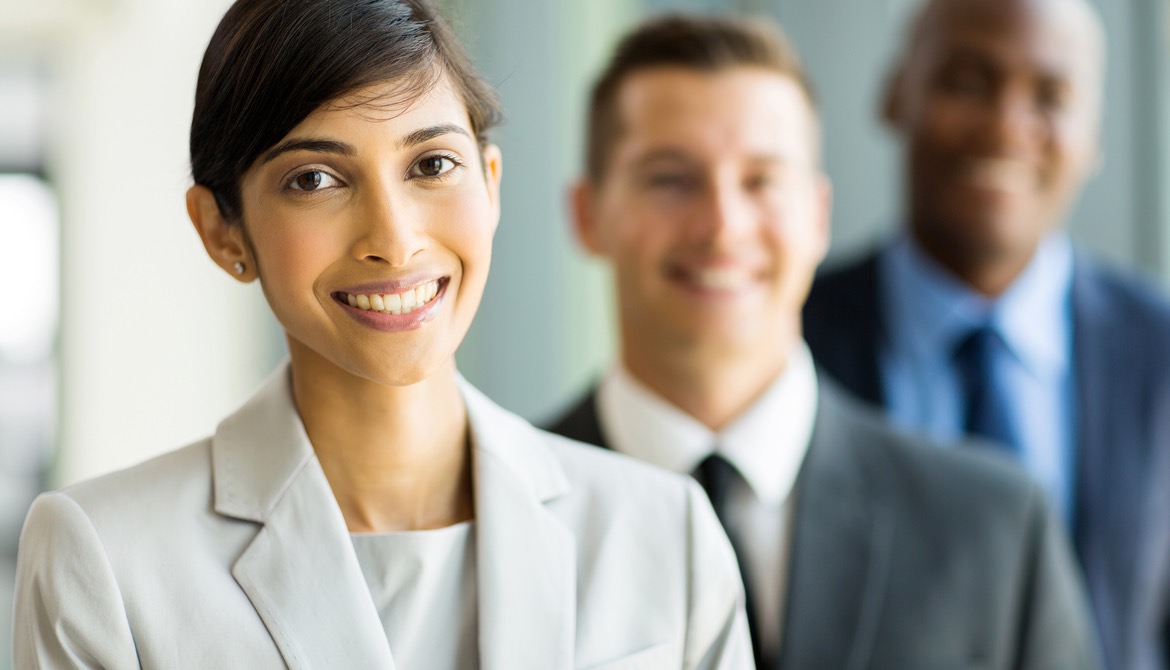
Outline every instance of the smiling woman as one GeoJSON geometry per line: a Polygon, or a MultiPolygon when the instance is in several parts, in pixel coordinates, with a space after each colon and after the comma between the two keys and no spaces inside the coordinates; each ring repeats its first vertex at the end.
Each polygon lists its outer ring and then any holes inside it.
{"type": "Polygon", "coordinates": [[[751,657],[734,557],[701,490],[688,480],[543,433],[490,402],[459,377],[453,359],[481,301],[499,217],[500,152],[486,137],[499,118],[496,102],[438,16],[421,0],[238,0],[224,17],[203,57],[190,136],[194,183],[187,195],[188,213],[212,261],[242,283],[258,281],[287,338],[290,357],[249,402],[222,422],[212,437],[128,470],[42,496],[33,505],[21,540],[14,639],[16,667],[476,668],[748,668],[751,657]]]}

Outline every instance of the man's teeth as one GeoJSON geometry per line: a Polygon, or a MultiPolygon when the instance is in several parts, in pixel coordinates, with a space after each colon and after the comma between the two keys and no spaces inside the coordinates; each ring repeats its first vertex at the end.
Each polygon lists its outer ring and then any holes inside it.
{"type": "Polygon", "coordinates": [[[723,290],[723,291],[740,289],[750,283],[751,279],[750,274],[742,269],[734,268],[713,268],[702,270],[692,273],[691,278],[693,283],[701,288],[709,290],[723,290]]]}
{"type": "Polygon", "coordinates": [[[1007,159],[986,159],[973,162],[968,169],[968,174],[972,182],[983,188],[1012,192],[1024,191],[1032,186],[1035,178],[1033,170],[1026,164],[1020,161],[1007,159]]]}
{"type": "Polygon", "coordinates": [[[404,314],[409,313],[425,305],[435,298],[439,290],[439,282],[435,280],[398,294],[380,294],[364,295],[346,294],[346,300],[350,306],[366,311],[374,311],[391,314],[404,314]]]}

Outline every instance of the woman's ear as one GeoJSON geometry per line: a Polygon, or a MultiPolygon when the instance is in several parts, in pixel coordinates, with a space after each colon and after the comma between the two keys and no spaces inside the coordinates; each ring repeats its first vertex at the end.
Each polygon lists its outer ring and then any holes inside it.
{"type": "Polygon", "coordinates": [[[256,264],[245,241],[242,226],[229,222],[223,215],[213,192],[205,186],[197,184],[189,189],[186,196],[186,203],[189,216],[210,258],[227,273],[242,282],[248,283],[257,277],[256,264]]]}
{"type": "Polygon", "coordinates": [[[488,190],[488,195],[494,209],[494,219],[497,225],[500,217],[500,186],[502,178],[502,153],[497,145],[491,144],[485,147],[482,153],[483,168],[488,190]]]}

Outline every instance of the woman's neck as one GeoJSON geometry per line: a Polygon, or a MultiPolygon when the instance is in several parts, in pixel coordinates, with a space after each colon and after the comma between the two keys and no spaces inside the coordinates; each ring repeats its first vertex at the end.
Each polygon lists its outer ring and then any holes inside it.
{"type": "Polygon", "coordinates": [[[453,361],[419,383],[401,387],[386,386],[354,375],[291,342],[294,399],[308,436],[351,532],[381,532],[438,528],[474,518],[474,503],[466,408],[457,384],[453,361]]]}

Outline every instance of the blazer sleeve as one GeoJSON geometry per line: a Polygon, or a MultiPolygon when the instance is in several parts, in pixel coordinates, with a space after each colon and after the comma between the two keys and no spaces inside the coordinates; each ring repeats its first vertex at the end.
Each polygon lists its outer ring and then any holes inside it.
{"type": "Polygon", "coordinates": [[[745,608],[744,589],[734,552],[705,494],[696,482],[690,480],[688,493],[690,513],[689,548],[691,557],[690,592],[687,633],[683,667],[688,670],[738,670],[755,668],[745,608]]]}
{"type": "Polygon", "coordinates": [[[17,564],[13,628],[13,658],[15,670],[38,669],[138,669],[139,665],[127,616],[113,570],[97,531],[90,519],[76,502],[65,493],[49,493],[38,497],[31,507],[21,535],[17,564]]]}
{"type": "Polygon", "coordinates": [[[1051,513],[1039,488],[1033,485],[1029,508],[1029,531],[1023,580],[1024,605],[1020,622],[1020,653],[1016,667],[1020,670],[1097,670],[1103,666],[1099,646],[1092,623],[1080,573],[1074,562],[1071,549],[1064,533],[1051,513]]]}

